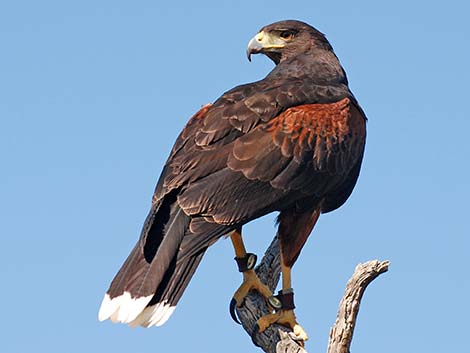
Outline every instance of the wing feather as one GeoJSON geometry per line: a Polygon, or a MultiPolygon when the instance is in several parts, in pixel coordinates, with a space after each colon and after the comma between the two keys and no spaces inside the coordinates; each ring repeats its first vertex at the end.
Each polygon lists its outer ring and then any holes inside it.
{"type": "MultiPolygon", "coordinates": [[[[330,209],[346,200],[349,188],[340,186],[345,181],[354,184],[357,178],[349,177],[351,170],[359,163],[363,153],[365,137],[365,118],[352,99],[347,98],[331,103],[304,104],[288,108],[279,113],[279,105],[271,105],[276,99],[262,91],[251,94],[258,96],[258,104],[242,99],[238,101],[230,100],[241,97],[231,95],[203,108],[193,117],[180,135],[164,170],[155,194],[155,201],[172,190],[178,190],[178,206],[193,219],[189,229],[198,231],[184,236],[182,243],[184,254],[195,254],[208,246],[222,235],[220,231],[204,233],[206,224],[212,230],[217,223],[226,231],[237,225],[243,224],[270,212],[291,207],[303,199],[315,202],[342,187],[342,194],[331,198],[330,209]],[[258,113],[277,115],[265,122],[258,113]]],[[[283,87],[283,93],[275,95],[285,101],[289,99],[289,88],[283,87]]],[[[294,87],[302,97],[302,85],[294,87]]]]}
{"type": "Polygon", "coordinates": [[[286,190],[307,187],[315,173],[323,174],[331,179],[335,176],[344,176],[351,170],[363,153],[365,137],[365,120],[361,115],[358,119],[357,114],[352,114],[352,110],[357,111],[350,99],[346,98],[338,102],[330,104],[311,104],[298,106],[288,109],[277,117],[266,124],[258,127],[235,141],[233,151],[228,160],[229,167],[235,171],[241,171],[248,179],[269,180],[274,187],[286,190]],[[267,165],[260,161],[266,159],[273,163],[267,165]],[[298,178],[304,178],[304,183],[298,178]]]}

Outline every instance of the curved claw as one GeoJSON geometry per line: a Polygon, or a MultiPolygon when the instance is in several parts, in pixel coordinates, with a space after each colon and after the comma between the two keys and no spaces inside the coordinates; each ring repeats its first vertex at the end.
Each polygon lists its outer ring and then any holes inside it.
{"type": "Polygon", "coordinates": [[[229,311],[232,318],[237,324],[241,325],[241,323],[238,318],[235,309],[237,305],[237,301],[233,298],[232,299],[229,306],[229,311]]]}

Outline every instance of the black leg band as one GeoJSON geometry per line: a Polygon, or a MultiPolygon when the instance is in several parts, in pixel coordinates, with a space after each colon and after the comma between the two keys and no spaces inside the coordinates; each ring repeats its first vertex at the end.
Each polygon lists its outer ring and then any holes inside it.
{"type": "Polygon", "coordinates": [[[295,309],[294,300],[294,293],[292,289],[291,289],[284,291],[280,290],[277,295],[273,296],[268,299],[269,304],[276,310],[291,310],[295,309]]]}
{"type": "Polygon", "coordinates": [[[256,264],[257,258],[256,254],[251,253],[247,253],[246,256],[242,257],[241,258],[237,257],[234,258],[237,263],[239,272],[244,272],[248,270],[252,270],[255,266],[256,264]]]}

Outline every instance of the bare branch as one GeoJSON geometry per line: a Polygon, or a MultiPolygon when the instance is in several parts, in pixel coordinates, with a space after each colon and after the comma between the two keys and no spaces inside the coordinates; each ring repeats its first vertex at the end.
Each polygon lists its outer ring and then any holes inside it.
{"type": "Polygon", "coordinates": [[[291,333],[287,333],[281,330],[279,330],[280,341],[277,343],[276,348],[276,353],[307,353],[307,351],[294,340],[294,335],[293,337],[291,333]]]}
{"type": "MultiPolygon", "coordinates": [[[[359,264],[347,285],[345,294],[341,301],[335,326],[331,329],[328,349],[328,353],[349,353],[350,346],[361,299],[364,291],[368,284],[380,274],[388,270],[388,261],[382,262],[375,260],[363,264],[359,264]]],[[[269,313],[270,311],[263,297],[253,290],[246,298],[242,306],[236,310],[243,327],[252,339],[253,343],[267,353],[307,353],[302,346],[302,342],[296,342],[295,336],[289,328],[274,324],[262,333],[258,333],[257,321],[260,317],[269,313]]],[[[265,253],[261,262],[255,270],[260,279],[274,292],[280,277],[281,270],[279,244],[276,236],[265,253]]]]}
{"type": "Polygon", "coordinates": [[[352,276],[348,282],[346,288],[345,293],[340,303],[336,321],[335,324],[330,331],[328,348],[327,353],[349,353],[351,343],[362,296],[367,286],[376,278],[381,274],[387,271],[389,266],[389,261],[383,261],[373,260],[357,266],[352,276]]]}

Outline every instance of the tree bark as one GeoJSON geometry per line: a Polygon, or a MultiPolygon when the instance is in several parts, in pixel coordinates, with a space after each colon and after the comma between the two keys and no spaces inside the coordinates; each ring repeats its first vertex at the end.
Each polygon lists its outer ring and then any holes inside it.
{"type": "MultiPolygon", "coordinates": [[[[327,353],[349,353],[349,348],[351,343],[361,299],[364,292],[369,283],[382,273],[388,270],[389,262],[374,260],[357,266],[354,273],[347,284],[345,293],[340,303],[335,325],[331,328],[327,353]]],[[[257,321],[260,317],[271,312],[263,297],[253,290],[246,298],[242,306],[236,310],[243,327],[250,336],[254,344],[267,353],[306,353],[302,343],[295,340],[295,336],[289,328],[279,325],[272,325],[262,333],[258,333],[257,321]]],[[[261,262],[255,270],[260,279],[274,292],[280,277],[281,270],[279,244],[276,236],[265,253],[261,262]]]]}
{"type": "Polygon", "coordinates": [[[352,276],[346,286],[345,294],[340,302],[336,322],[330,331],[328,348],[327,353],[349,353],[353,335],[361,300],[364,292],[368,285],[377,277],[388,270],[389,265],[389,261],[383,261],[373,260],[362,264],[358,264],[352,276]]]}

